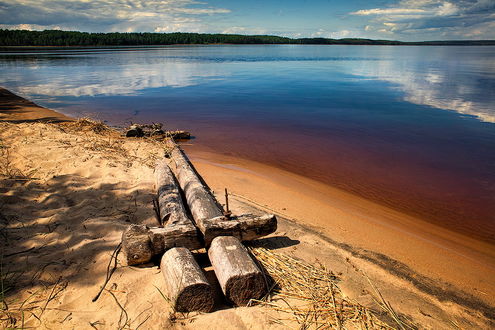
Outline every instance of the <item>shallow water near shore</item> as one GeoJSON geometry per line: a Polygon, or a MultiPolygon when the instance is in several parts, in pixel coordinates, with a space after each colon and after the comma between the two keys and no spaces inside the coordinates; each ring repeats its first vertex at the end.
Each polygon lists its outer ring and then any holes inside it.
{"type": "Polygon", "coordinates": [[[323,182],[455,231],[492,243],[495,239],[495,55],[495,47],[282,46],[227,46],[223,45],[121,49],[44,50],[21,53],[0,53],[0,84],[44,106],[75,116],[90,115],[117,125],[133,122],[164,122],[169,129],[189,129],[196,137],[193,150],[205,150],[268,164],[323,182]]]}

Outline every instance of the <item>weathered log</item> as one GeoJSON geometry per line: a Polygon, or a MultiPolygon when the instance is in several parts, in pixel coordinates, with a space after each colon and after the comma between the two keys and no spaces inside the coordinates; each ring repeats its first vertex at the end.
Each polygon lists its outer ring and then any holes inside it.
{"type": "Polygon", "coordinates": [[[167,250],[174,247],[183,247],[194,250],[204,247],[198,236],[198,231],[187,214],[180,195],[178,186],[174,176],[167,164],[165,160],[158,162],[155,171],[155,181],[158,193],[158,201],[161,219],[161,223],[166,225],[164,228],[149,228],[143,225],[132,225],[123,233],[123,249],[129,265],[142,264],[150,261],[154,256],[163,254],[167,250]]]}
{"type": "Polygon", "coordinates": [[[203,243],[199,240],[196,228],[186,225],[171,224],[165,227],[148,227],[144,225],[131,225],[123,232],[122,243],[123,250],[128,265],[135,265],[147,263],[155,256],[161,255],[166,251],[175,247],[184,247],[191,250],[196,250],[203,247],[203,243]]]}
{"type": "Polygon", "coordinates": [[[161,222],[164,225],[174,224],[189,225],[194,228],[192,220],[188,217],[180,195],[179,188],[174,176],[167,163],[167,159],[158,160],[155,170],[155,185],[156,185],[161,222]]]}
{"type": "Polygon", "coordinates": [[[242,216],[237,219],[229,220],[225,217],[215,198],[199,178],[197,174],[190,164],[187,157],[184,153],[176,144],[172,142],[174,146],[171,155],[175,162],[177,170],[177,177],[180,186],[184,192],[187,202],[197,226],[203,234],[206,247],[210,245],[212,239],[217,236],[224,236],[229,235],[234,236],[242,240],[249,240],[261,237],[267,235],[276,231],[277,225],[277,221],[275,215],[268,215],[260,217],[247,216],[242,216]]]}
{"type": "Polygon", "coordinates": [[[201,248],[202,246],[198,236],[198,231],[189,217],[183,204],[176,179],[169,167],[166,159],[161,159],[155,168],[155,182],[158,194],[158,201],[161,223],[166,227],[162,229],[158,228],[153,229],[152,243],[156,253],[162,253],[167,249],[171,247],[179,246],[188,248],[192,250],[201,248]]]}
{"type": "Polygon", "coordinates": [[[127,129],[126,133],[126,137],[140,137],[144,136],[144,133],[142,127],[139,125],[132,125],[127,129]]]}
{"type": "Polygon", "coordinates": [[[233,236],[242,241],[246,241],[251,240],[268,235],[276,231],[277,227],[277,220],[275,216],[271,214],[261,216],[257,217],[252,215],[242,215],[229,220],[215,218],[200,222],[202,223],[198,227],[203,234],[206,246],[209,246],[214,238],[218,236],[233,236]]]}
{"type": "Polygon", "coordinates": [[[181,130],[177,130],[175,131],[167,131],[165,134],[172,137],[175,140],[186,139],[190,139],[191,137],[191,136],[190,132],[181,130]]]}
{"type": "Polygon", "coordinates": [[[160,265],[165,281],[165,290],[170,300],[175,311],[182,312],[190,312],[194,311],[209,312],[212,308],[214,304],[214,296],[212,288],[201,269],[188,249],[179,247],[168,250],[163,256],[160,265]]]}
{"type": "Polygon", "coordinates": [[[260,299],[267,291],[266,283],[262,272],[253,260],[247,250],[237,238],[230,236],[221,236],[213,239],[208,254],[211,263],[222,290],[226,298],[238,306],[243,306],[247,304],[250,299],[260,299]]]}
{"type": "Polygon", "coordinates": [[[144,225],[130,225],[124,232],[122,238],[122,249],[126,258],[127,264],[130,265],[142,264],[150,261],[154,254],[149,235],[149,228],[144,225]]]}
{"type": "Polygon", "coordinates": [[[224,218],[223,212],[219,207],[214,197],[201,181],[195,171],[190,164],[187,157],[181,149],[175,144],[175,146],[172,151],[171,155],[176,164],[177,172],[177,178],[180,186],[185,194],[186,200],[196,224],[199,226],[202,221],[216,218],[224,218]]]}

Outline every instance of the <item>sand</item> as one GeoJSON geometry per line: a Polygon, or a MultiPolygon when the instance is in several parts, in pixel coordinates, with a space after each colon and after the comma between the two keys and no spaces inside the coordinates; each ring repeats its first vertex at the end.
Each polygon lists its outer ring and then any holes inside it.
{"type": "MultiPolygon", "coordinates": [[[[217,291],[217,301],[213,313],[185,315],[174,313],[158,291],[163,287],[163,278],[156,264],[139,267],[124,266],[122,257],[105,290],[96,302],[91,302],[105,280],[110,256],[120,241],[122,231],[130,223],[156,224],[152,208],[154,162],[164,154],[164,144],[147,139],[125,139],[118,133],[84,121],[74,122],[69,118],[0,90],[0,190],[1,270],[5,304],[0,312],[1,326],[27,326],[43,328],[111,329],[118,328],[148,328],[273,329],[299,325],[293,320],[281,325],[276,321],[287,316],[263,306],[232,308],[217,291]]],[[[366,275],[403,319],[421,328],[492,328],[495,324],[495,253],[492,246],[464,237],[311,180],[258,163],[216,155],[185,145],[194,165],[223,203],[223,188],[229,188],[231,209],[237,213],[275,212],[280,219],[277,233],[253,243],[313,264],[318,261],[340,276],[339,285],[345,295],[380,314],[380,308],[374,300],[366,275]]],[[[214,279],[211,268],[206,267],[208,278],[214,279]]],[[[393,323],[383,312],[382,320],[393,323]]],[[[276,295],[272,298],[278,304],[283,304],[276,295]]]]}

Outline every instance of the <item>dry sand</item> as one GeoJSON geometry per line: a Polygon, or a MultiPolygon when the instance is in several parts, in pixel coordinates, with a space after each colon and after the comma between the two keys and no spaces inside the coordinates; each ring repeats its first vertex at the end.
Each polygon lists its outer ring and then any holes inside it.
{"type": "MultiPolygon", "coordinates": [[[[215,309],[211,314],[175,314],[159,293],[164,281],[157,266],[128,267],[120,263],[97,302],[91,302],[105,280],[108,263],[125,227],[131,223],[155,224],[151,201],[153,194],[153,165],[164,152],[163,143],[144,139],[124,139],[118,133],[84,121],[74,122],[66,117],[22,99],[0,89],[0,216],[2,296],[1,325],[60,329],[169,328],[252,329],[300,327],[294,317],[265,306],[233,308],[218,293],[215,309]]],[[[186,144],[185,148],[199,172],[223,202],[223,190],[226,186],[231,193],[230,206],[237,213],[275,212],[279,217],[279,228],[275,234],[252,243],[312,264],[321,263],[340,277],[339,287],[345,295],[374,311],[381,319],[397,327],[373,299],[373,290],[366,275],[402,318],[420,328],[493,328],[495,316],[495,259],[493,247],[447,231],[316,182],[260,164],[204,152],[186,144]]],[[[198,256],[205,266],[210,280],[214,277],[203,256],[198,256]]],[[[272,301],[279,307],[286,303],[276,294],[272,301]]]]}

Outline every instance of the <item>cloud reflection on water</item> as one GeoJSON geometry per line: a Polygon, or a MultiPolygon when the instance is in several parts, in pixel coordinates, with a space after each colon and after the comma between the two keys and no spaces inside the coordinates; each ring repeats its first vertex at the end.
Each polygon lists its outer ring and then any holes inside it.
{"type": "MultiPolygon", "coordinates": [[[[215,61],[208,60],[200,56],[193,59],[178,59],[166,54],[149,53],[137,58],[117,54],[116,63],[110,62],[108,58],[99,57],[63,60],[57,69],[57,62],[50,62],[46,65],[35,61],[23,63],[25,70],[17,70],[18,63],[6,64],[11,74],[0,77],[0,83],[8,86],[13,74],[18,82],[23,82],[15,89],[25,96],[75,97],[129,95],[137,95],[148,89],[168,87],[181,88],[194,86],[230,76],[234,77],[248,75],[252,85],[262,78],[256,76],[261,72],[274,70],[264,57],[256,54],[258,61],[247,63],[239,63],[222,53],[215,61]]],[[[484,57],[472,67],[468,64],[454,61],[447,55],[443,54],[437,59],[430,61],[421,59],[424,54],[393,53],[403,50],[380,48],[379,52],[384,51],[382,60],[364,60],[324,60],[320,57],[308,58],[299,62],[308,64],[320,71],[319,78],[333,79],[335,70],[355,76],[358,80],[367,79],[379,80],[391,83],[393,87],[404,93],[403,100],[415,104],[453,111],[462,114],[475,116],[482,121],[495,123],[495,96],[491,91],[495,90],[495,65],[490,57],[484,57]]],[[[282,82],[278,87],[283,89],[283,80],[290,76],[302,72],[297,59],[288,57],[269,62],[274,63],[287,62],[285,75],[277,76],[282,82]]],[[[222,86],[226,93],[235,88],[228,79],[222,86]]],[[[310,86],[313,76],[300,74],[300,79],[308,81],[310,86]]],[[[259,90],[260,93],[269,94],[270,90],[259,90]]],[[[245,58],[236,54],[240,62],[245,58]]],[[[419,52],[424,51],[421,47],[415,49],[419,52]]]]}

